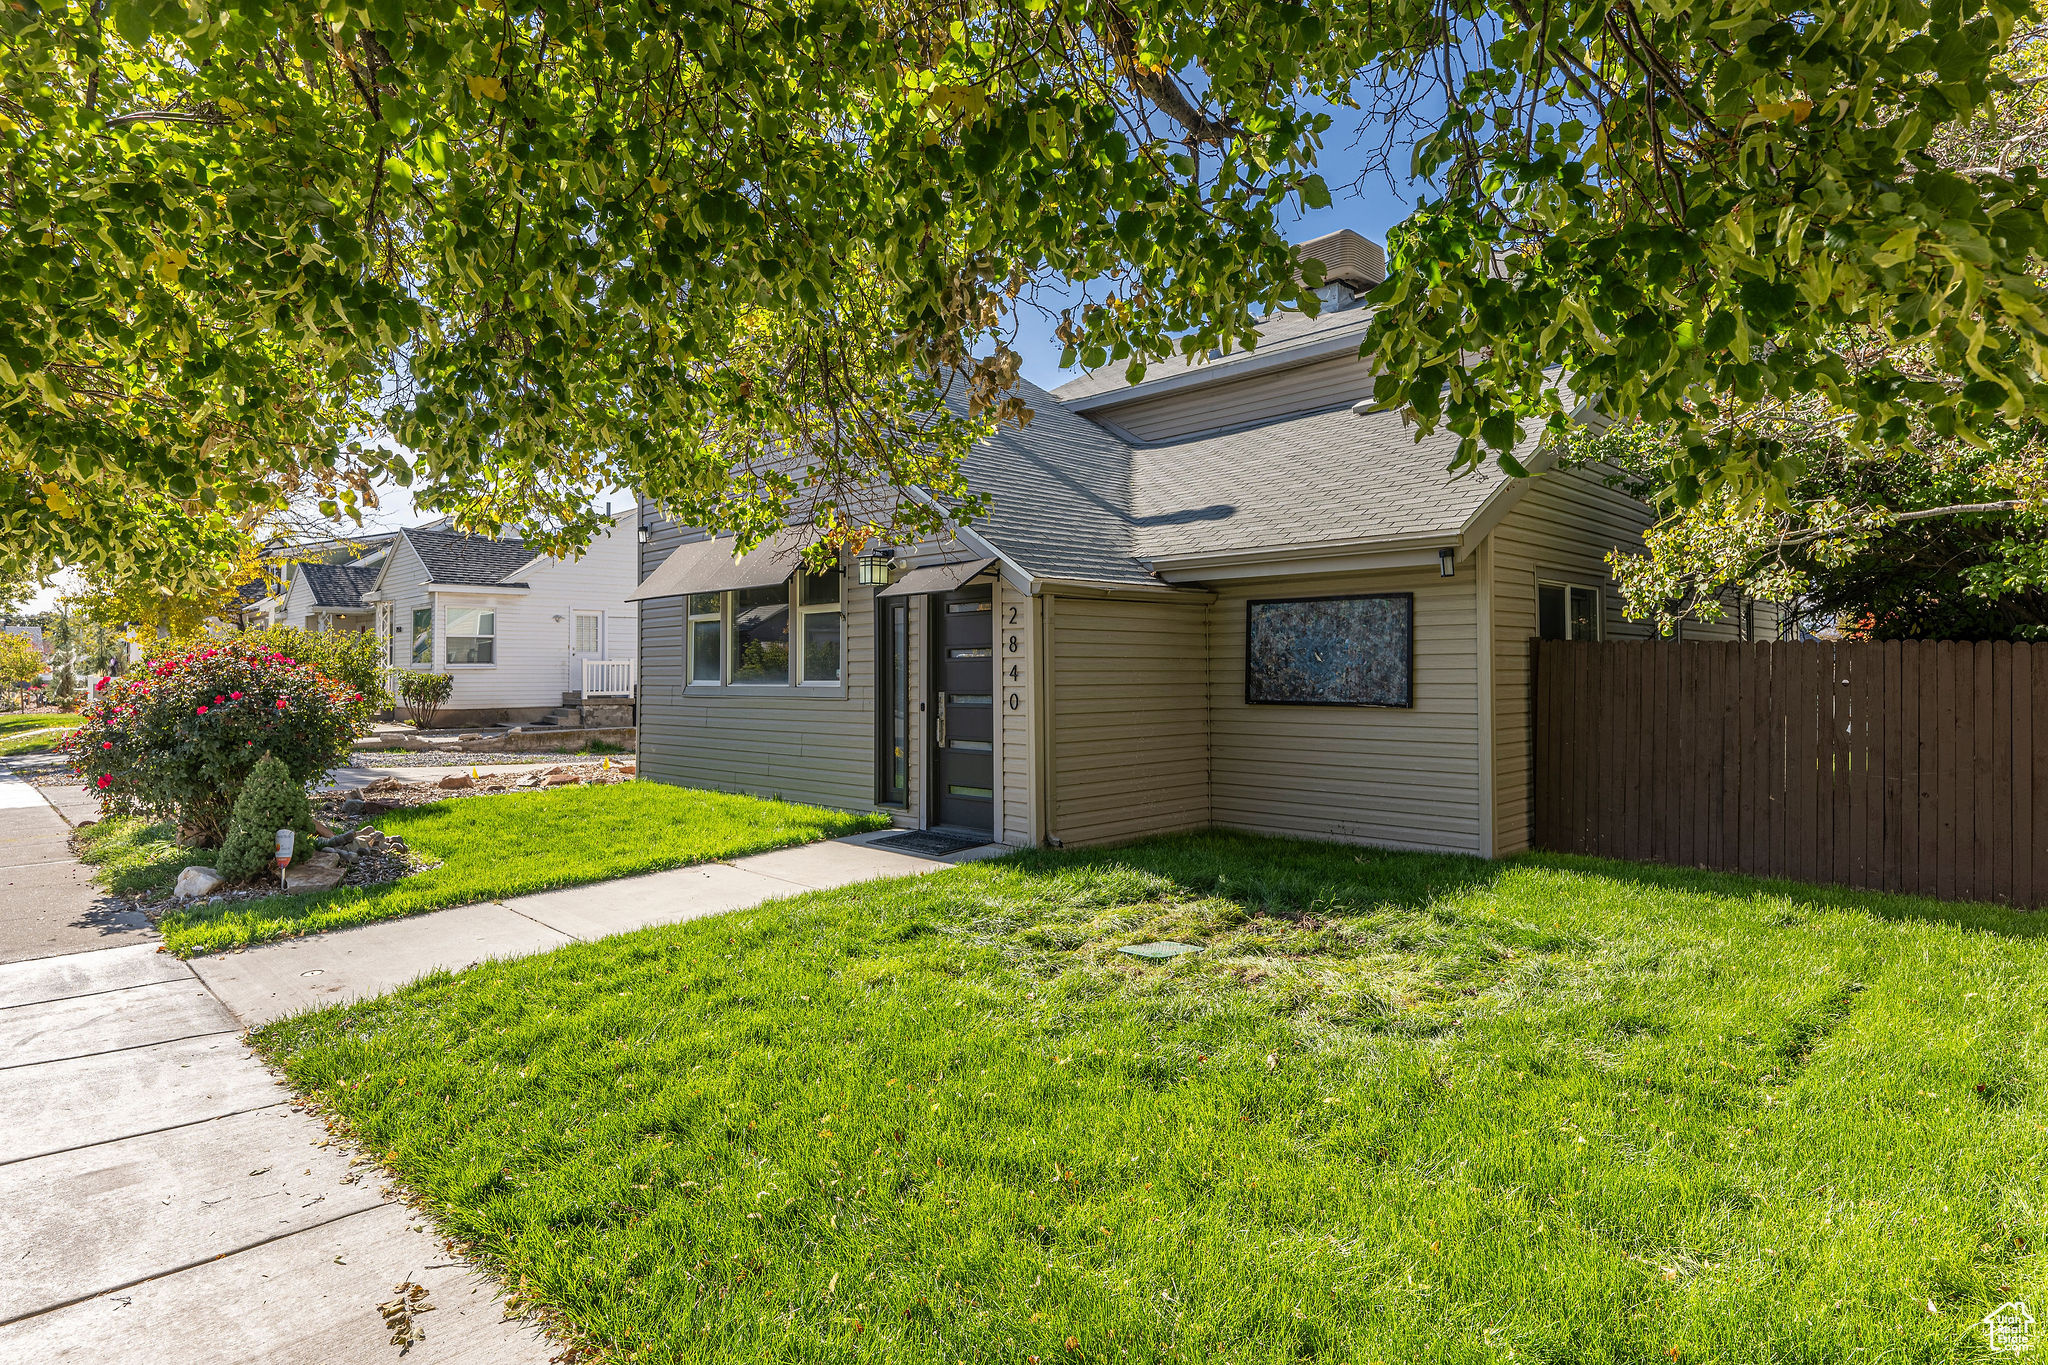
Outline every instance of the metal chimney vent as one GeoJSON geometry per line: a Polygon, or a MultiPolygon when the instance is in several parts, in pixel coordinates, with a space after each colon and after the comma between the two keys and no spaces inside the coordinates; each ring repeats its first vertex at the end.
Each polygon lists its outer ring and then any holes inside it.
{"type": "Polygon", "coordinates": [[[1385,253],[1380,245],[1349,229],[1342,229],[1300,244],[1298,250],[1302,256],[1320,260],[1325,267],[1324,284],[1343,284],[1358,292],[1363,292],[1376,286],[1385,279],[1387,271],[1385,253]]]}

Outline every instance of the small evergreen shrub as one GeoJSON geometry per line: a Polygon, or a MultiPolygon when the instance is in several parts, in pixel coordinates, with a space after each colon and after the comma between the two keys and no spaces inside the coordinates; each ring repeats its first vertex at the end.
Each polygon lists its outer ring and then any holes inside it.
{"type": "Polygon", "coordinates": [[[276,831],[289,828],[295,831],[294,861],[311,851],[316,836],[310,805],[302,785],[295,781],[283,762],[266,752],[251,772],[233,806],[226,836],[214,865],[231,882],[253,878],[274,866],[276,831]]]}
{"type": "Polygon", "coordinates": [[[396,674],[397,696],[418,728],[433,728],[441,709],[453,695],[453,675],[404,669],[396,674]]]}
{"type": "Polygon", "coordinates": [[[266,752],[277,758],[301,790],[325,771],[348,761],[351,742],[369,714],[365,696],[345,683],[322,675],[303,661],[237,638],[152,660],[121,679],[100,680],[97,698],[83,710],[84,724],[65,741],[74,772],[103,800],[108,813],[174,816],[186,841],[213,847],[225,836],[230,812],[252,770],[266,752]]]}

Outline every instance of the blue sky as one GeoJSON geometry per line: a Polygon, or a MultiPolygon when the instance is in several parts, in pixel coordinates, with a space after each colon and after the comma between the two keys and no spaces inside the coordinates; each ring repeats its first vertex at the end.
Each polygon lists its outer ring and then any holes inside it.
{"type": "MultiPolygon", "coordinates": [[[[1328,136],[1320,169],[1333,197],[1329,208],[1294,214],[1287,229],[1291,240],[1302,241],[1346,227],[1384,245],[1387,230],[1407,217],[1413,199],[1390,190],[1384,177],[1372,176],[1361,191],[1353,186],[1366,159],[1363,151],[1353,146],[1353,128],[1358,116],[1354,111],[1331,110],[1335,121],[1328,136]]],[[[1061,348],[1051,334],[1056,321],[1026,309],[1019,318],[1020,330],[1015,345],[1023,357],[1024,378],[1049,389],[1081,373],[1078,368],[1063,370],[1058,365],[1061,348]]]]}

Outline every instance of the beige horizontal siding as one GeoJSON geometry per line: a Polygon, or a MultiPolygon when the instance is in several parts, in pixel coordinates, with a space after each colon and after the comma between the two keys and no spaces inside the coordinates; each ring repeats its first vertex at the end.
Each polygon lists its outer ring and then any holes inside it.
{"type": "Polygon", "coordinates": [[[1469,575],[1446,581],[1431,572],[1402,572],[1276,580],[1224,589],[1211,608],[1211,804],[1216,824],[1274,834],[1338,839],[1409,848],[1470,852],[1479,849],[1480,801],[1475,580],[1469,575]],[[1415,593],[1414,707],[1410,708],[1250,705],[1244,699],[1247,602],[1368,592],[1415,593]]]}
{"type": "Polygon", "coordinates": [[[1103,417],[1143,441],[1159,441],[1353,403],[1372,394],[1371,368],[1354,355],[1305,365],[1275,373],[1136,401],[1104,411],[1103,417]]]}
{"type": "Polygon", "coordinates": [[[1201,602],[1159,603],[1060,597],[1050,604],[1052,645],[1050,721],[1053,764],[1051,834],[1070,845],[1106,842],[1205,826],[1209,823],[1205,611],[1201,602]]]}

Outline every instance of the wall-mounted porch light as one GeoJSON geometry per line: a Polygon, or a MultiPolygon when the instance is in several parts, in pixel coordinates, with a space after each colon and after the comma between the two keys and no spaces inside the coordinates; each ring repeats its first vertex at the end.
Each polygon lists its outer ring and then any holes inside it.
{"type": "Polygon", "coordinates": [[[1439,549],[1439,556],[1440,576],[1446,578],[1453,577],[1455,572],[1455,550],[1452,546],[1439,549]]]}
{"type": "Polygon", "coordinates": [[[856,560],[858,583],[863,586],[886,586],[890,581],[893,569],[894,550],[890,547],[883,546],[863,552],[856,560]]]}
{"type": "Polygon", "coordinates": [[[651,526],[647,524],[642,524],[638,529],[638,542],[643,545],[649,542],[651,535],[651,526]]]}

